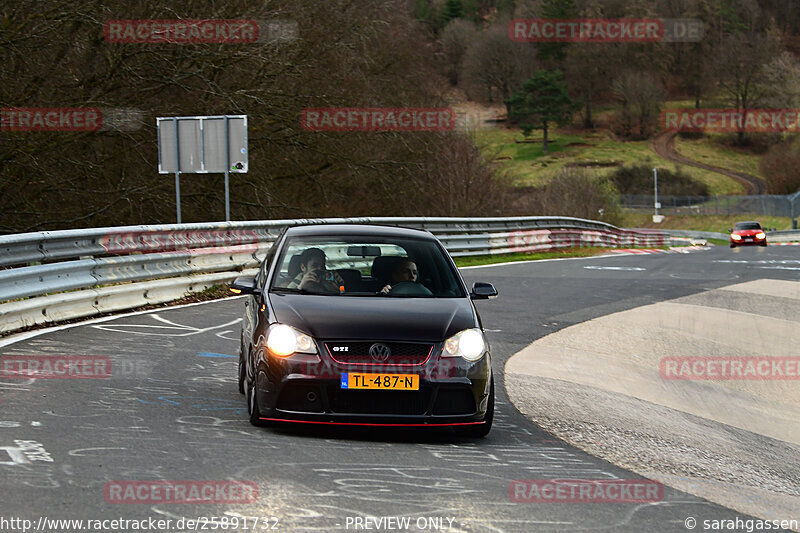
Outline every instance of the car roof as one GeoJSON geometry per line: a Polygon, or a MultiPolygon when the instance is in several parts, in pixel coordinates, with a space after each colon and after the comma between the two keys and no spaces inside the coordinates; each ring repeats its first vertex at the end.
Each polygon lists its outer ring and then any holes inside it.
{"type": "Polygon", "coordinates": [[[761,224],[757,221],[741,221],[737,222],[733,225],[748,224],[756,224],[760,225],[761,224]]]}
{"type": "Polygon", "coordinates": [[[395,237],[408,237],[429,240],[436,240],[430,231],[396,226],[387,226],[371,224],[360,224],[356,223],[348,224],[327,224],[321,223],[293,226],[288,228],[287,232],[287,236],[322,236],[333,235],[395,237]]]}

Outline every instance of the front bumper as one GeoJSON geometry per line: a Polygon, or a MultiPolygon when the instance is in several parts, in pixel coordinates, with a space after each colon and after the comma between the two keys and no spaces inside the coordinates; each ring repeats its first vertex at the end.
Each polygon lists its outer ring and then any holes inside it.
{"type": "Polygon", "coordinates": [[[731,246],[765,246],[767,243],[767,236],[759,238],[754,233],[749,235],[744,235],[738,234],[739,239],[734,239],[734,234],[731,234],[730,239],[731,246]]]}
{"type": "Polygon", "coordinates": [[[440,358],[441,345],[436,345],[432,355],[422,365],[375,365],[341,364],[326,356],[296,354],[287,358],[268,356],[262,367],[267,371],[258,373],[259,409],[264,420],[351,425],[384,426],[427,426],[473,424],[482,422],[487,411],[491,372],[489,351],[477,362],[469,362],[461,358],[440,358]],[[396,390],[341,389],[341,373],[419,374],[419,391],[396,390]]]}
{"type": "Polygon", "coordinates": [[[730,246],[744,246],[765,245],[767,244],[766,237],[760,239],[754,236],[743,236],[741,239],[737,240],[730,238],[730,246]]]}

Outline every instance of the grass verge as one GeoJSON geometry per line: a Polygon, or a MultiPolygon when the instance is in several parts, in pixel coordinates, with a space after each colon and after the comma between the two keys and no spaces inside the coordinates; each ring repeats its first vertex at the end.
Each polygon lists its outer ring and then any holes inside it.
{"type": "Polygon", "coordinates": [[[454,258],[455,262],[458,267],[474,266],[501,263],[524,261],[547,259],[573,257],[587,257],[607,253],[614,248],[598,247],[582,247],[580,248],[565,248],[553,251],[544,252],[522,253],[512,253],[504,254],[463,257],[458,257],[454,258]]]}
{"type": "MultiPolygon", "coordinates": [[[[601,176],[609,174],[621,165],[629,166],[643,164],[661,168],[676,169],[676,164],[657,155],[651,150],[649,141],[620,141],[604,130],[584,131],[572,129],[558,130],[551,133],[548,154],[543,153],[541,139],[543,132],[534,130],[531,137],[538,142],[521,142],[524,138],[520,130],[500,127],[478,130],[473,133],[474,143],[481,147],[483,154],[509,173],[515,186],[543,186],[569,166],[580,166],[592,175],[601,176]]],[[[760,175],[759,164],[762,156],[736,150],[727,146],[719,135],[692,140],[680,139],[676,141],[676,150],[687,157],[714,166],[760,175]]],[[[743,194],[744,187],[733,179],[718,173],[681,164],[680,169],[696,180],[707,185],[711,195],[743,194]]]]}
{"type": "Polygon", "coordinates": [[[695,161],[723,168],[746,173],[764,178],[760,168],[762,156],[742,149],[737,149],[730,145],[730,136],[721,134],[707,134],[706,137],[695,139],[684,138],[676,135],[675,142],[675,148],[678,153],[695,161]]]}
{"type": "Polygon", "coordinates": [[[636,228],[676,229],[725,233],[738,221],[751,220],[759,221],[763,227],[784,230],[791,229],[791,220],[787,217],[762,216],[750,214],[733,215],[729,216],[723,215],[666,215],[662,223],[653,223],[651,214],[625,212],[622,217],[621,227],[636,228]]]}

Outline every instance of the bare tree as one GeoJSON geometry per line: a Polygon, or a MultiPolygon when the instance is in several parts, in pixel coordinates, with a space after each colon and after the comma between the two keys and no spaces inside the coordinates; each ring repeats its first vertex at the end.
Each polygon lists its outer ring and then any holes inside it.
{"type": "Polygon", "coordinates": [[[651,134],[655,127],[660,109],[665,97],[665,92],[662,85],[654,75],[642,72],[626,71],[613,83],[613,90],[622,107],[618,115],[622,134],[626,136],[635,136],[639,138],[645,138],[651,134]]]}
{"type": "MultiPolygon", "coordinates": [[[[720,87],[732,105],[744,115],[762,101],[768,91],[763,78],[764,67],[776,56],[779,50],[779,42],[777,36],[773,33],[742,33],[732,34],[725,37],[717,51],[718,59],[716,72],[720,87]]],[[[737,133],[737,143],[744,143],[745,133],[743,129],[737,133]]]]}
{"type": "Polygon", "coordinates": [[[440,40],[444,57],[445,69],[446,74],[452,85],[456,86],[459,82],[459,76],[463,69],[463,60],[468,48],[477,38],[478,34],[478,30],[472,22],[462,19],[454,19],[445,27],[441,34],[440,40]]]}
{"type": "MultiPolygon", "coordinates": [[[[436,46],[410,14],[405,0],[329,0],[325,2],[272,1],[266,4],[237,0],[199,5],[190,0],[125,2],[118,0],[77,2],[58,0],[45,4],[31,0],[19,0],[3,6],[0,28],[0,54],[4,75],[0,90],[1,107],[99,107],[139,109],[145,114],[144,128],[129,132],[110,131],[59,133],[0,131],[0,232],[106,225],[172,222],[175,214],[173,181],[157,174],[155,116],[214,114],[247,114],[249,118],[250,173],[231,177],[232,214],[234,219],[328,216],[357,213],[377,214],[390,209],[389,196],[406,177],[420,177],[426,165],[422,155],[433,150],[448,157],[447,140],[435,134],[414,132],[354,133],[309,132],[300,128],[300,112],[307,107],[435,107],[444,105],[444,84],[433,59],[436,46]],[[176,19],[180,18],[283,20],[297,24],[297,39],[284,42],[267,41],[243,44],[146,44],[106,42],[102,24],[111,19],[176,19]]],[[[185,221],[220,220],[223,213],[220,176],[193,175],[182,180],[183,215],[185,221]]]]}
{"type": "Polygon", "coordinates": [[[412,178],[411,186],[405,199],[403,214],[454,216],[469,216],[492,215],[499,216],[505,214],[510,183],[505,175],[496,171],[467,137],[457,133],[445,133],[440,136],[450,149],[445,153],[432,147],[425,154],[421,173],[412,178]]]}
{"type": "Polygon", "coordinates": [[[565,77],[570,87],[577,91],[583,104],[583,128],[590,128],[594,127],[593,113],[596,94],[608,88],[608,81],[614,65],[609,58],[607,43],[579,43],[567,49],[567,55],[564,62],[565,68],[565,77]]]}
{"type": "Polygon", "coordinates": [[[778,108],[785,108],[800,107],[800,60],[792,53],[784,51],[765,65],[762,70],[762,83],[764,87],[764,93],[763,102],[766,106],[778,108]]]}
{"type": "Polygon", "coordinates": [[[592,177],[585,170],[577,168],[567,168],[544,187],[526,191],[520,191],[514,203],[516,212],[535,215],[558,216],[567,216],[605,221],[612,224],[619,224],[622,214],[619,202],[619,194],[607,177],[592,177]]]}
{"type": "Polygon", "coordinates": [[[464,61],[465,77],[471,90],[468,92],[475,98],[492,103],[498,100],[507,100],[536,69],[535,50],[529,43],[518,43],[510,40],[507,32],[508,20],[501,20],[490,27],[468,48],[464,61]]]}

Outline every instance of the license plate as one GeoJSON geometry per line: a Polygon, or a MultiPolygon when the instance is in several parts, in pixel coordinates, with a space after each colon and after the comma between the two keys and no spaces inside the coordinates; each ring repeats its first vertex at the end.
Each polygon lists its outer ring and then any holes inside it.
{"type": "Polygon", "coordinates": [[[419,375],[409,374],[382,374],[360,373],[347,373],[341,375],[341,389],[373,389],[396,390],[419,390],[419,375]]]}

